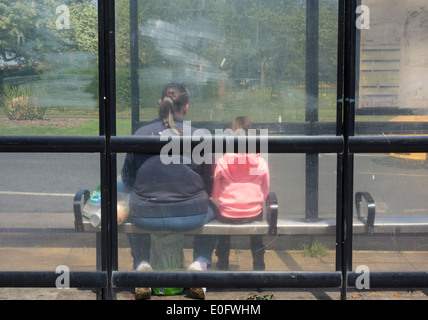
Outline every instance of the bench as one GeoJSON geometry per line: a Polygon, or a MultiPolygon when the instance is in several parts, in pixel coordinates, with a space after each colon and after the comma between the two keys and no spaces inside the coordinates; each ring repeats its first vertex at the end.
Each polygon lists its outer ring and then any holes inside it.
{"type": "MultiPolygon", "coordinates": [[[[256,221],[244,224],[228,224],[215,219],[201,227],[193,230],[180,233],[187,234],[225,235],[231,235],[235,234],[244,235],[252,235],[256,234],[265,235],[274,235],[277,233],[278,205],[276,194],[272,192],[268,196],[265,205],[265,219],[261,221],[256,221]]],[[[90,196],[89,190],[79,190],[75,195],[73,203],[73,206],[75,218],[75,230],[79,232],[87,231],[94,232],[100,231],[100,227],[93,227],[91,223],[82,215],[82,208],[90,196]]],[[[147,231],[137,227],[131,223],[126,222],[118,226],[118,232],[125,233],[156,233],[153,231],[147,231]]]]}
{"type": "MultiPolygon", "coordinates": [[[[228,224],[214,219],[200,228],[181,233],[188,234],[225,235],[275,235],[306,235],[310,234],[319,235],[332,235],[336,233],[336,218],[319,218],[315,219],[297,218],[278,218],[278,213],[279,207],[277,198],[275,193],[271,192],[268,197],[265,206],[265,219],[261,221],[257,221],[244,224],[228,224]]],[[[75,230],[79,232],[99,232],[101,228],[92,226],[89,221],[84,218],[82,214],[82,208],[90,196],[89,190],[79,190],[75,195],[73,204],[75,219],[75,230]]],[[[374,212],[374,208],[370,209],[368,214],[364,215],[361,210],[357,210],[358,214],[353,220],[353,227],[354,233],[368,233],[373,230],[374,212]]],[[[155,233],[152,231],[148,231],[141,229],[131,223],[127,222],[118,226],[118,232],[123,233],[155,233]]],[[[365,194],[367,198],[370,195],[365,194]]]]}
{"type": "MultiPolygon", "coordinates": [[[[183,233],[188,234],[225,235],[310,235],[332,235],[336,233],[336,218],[319,218],[315,219],[299,218],[279,218],[278,213],[279,207],[277,198],[275,193],[271,192],[268,197],[265,206],[265,219],[261,221],[257,221],[245,224],[228,224],[214,219],[207,224],[199,228],[183,233]]],[[[391,233],[395,234],[428,233],[428,216],[396,216],[380,217],[376,216],[376,207],[375,200],[369,192],[356,192],[355,197],[356,216],[353,219],[353,234],[374,234],[391,233]]],[[[90,191],[82,189],[78,191],[75,195],[73,203],[75,222],[75,230],[79,232],[100,232],[100,227],[94,228],[82,215],[82,210],[83,206],[90,197],[90,191]]],[[[118,226],[118,232],[125,233],[150,233],[139,228],[128,222],[118,226]]]]}
{"type": "Polygon", "coordinates": [[[355,200],[357,216],[363,216],[363,209],[365,207],[368,230],[366,232],[380,234],[384,233],[395,234],[405,234],[428,233],[428,216],[406,216],[402,215],[398,216],[394,216],[380,217],[375,215],[376,205],[375,201],[371,194],[367,192],[357,192],[355,196],[355,200]],[[364,201],[366,205],[363,205],[364,201]]]}

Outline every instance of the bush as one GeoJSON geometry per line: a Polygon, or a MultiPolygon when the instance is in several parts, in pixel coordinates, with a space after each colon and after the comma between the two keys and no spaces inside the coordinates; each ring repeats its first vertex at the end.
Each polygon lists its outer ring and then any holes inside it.
{"type": "Polygon", "coordinates": [[[34,120],[43,119],[45,108],[40,108],[35,105],[35,101],[31,97],[31,90],[25,89],[18,86],[13,86],[11,87],[6,87],[3,93],[3,101],[5,112],[7,116],[10,120],[34,120]]]}
{"type": "Polygon", "coordinates": [[[122,111],[128,108],[130,108],[131,104],[131,77],[129,69],[116,69],[116,107],[117,111],[122,111]]]}
{"type": "Polygon", "coordinates": [[[302,248],[303,252],[303,255],[311,257],[316,258],[322,257],[328,254],[328,250],[326,246],[321,243],[317,241],[312,242],[312,241],[308,244],[303,244],[302,248]]]}

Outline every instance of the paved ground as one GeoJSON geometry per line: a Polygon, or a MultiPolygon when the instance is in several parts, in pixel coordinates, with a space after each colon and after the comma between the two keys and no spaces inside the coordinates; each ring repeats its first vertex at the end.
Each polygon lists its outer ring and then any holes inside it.
{"type": "MultiPolygon", "coordinates": [[[[58,265],[63,264],[69,266],[70,270],[95,270],[95,248],[48,248],[0,247],[0,269],[5,271],[12,270],[19,271],[30,270],[34,271],[43,270],[55,270],[58,265]],[[34,261],[33,268],[28,264],[34,261]]],[[[354,268],[359,265],[365,265],[374,271],[426,271],[428,267],[428,251],[354,251],[354,268]]],[[[274,300],[340,300],[340,290],[330,289],[263,289],[259,291],[248,289],[236,290],[227,289],[221,290],[208,288],[207,300],[246,300],[252,297],[257,298],[270,297],[274,300]]],[[[329,252],[321,257],[310,257],[297,250],[280,251],[276,250],[267,250],[266,255],[267,271],[334,271],[335,265],[335,252],[329,252]]],[[[60,290],[53,288],[0,288],[0,300],[95,300],[95,294],[89,290],[72,289],[60,290]]],[[[361,291],[350,289],[347,295],[347,300],[428,300],[428,289],[418,290],[367,290],[361,291]]],[[[251,253],[247,250],[232,249],[230,262],[232,270],[251,270],[251,253]]],[[[128,248],[119,248],[119,270],[131,270],[131,262],[128,248]]],[[[187,289],[183,294],[174,296],[153,296],[151,300],[192,300],[187,289]]],[[[131,300],[135,297],[129,290],[117,293],[117,300],[131,300]]],[[[186,264],[190,263],[191,250],[185,249],[186,264]]]]}

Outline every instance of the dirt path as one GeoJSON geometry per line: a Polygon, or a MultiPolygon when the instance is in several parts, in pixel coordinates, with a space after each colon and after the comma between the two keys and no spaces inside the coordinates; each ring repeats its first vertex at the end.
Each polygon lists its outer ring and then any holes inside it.
{"type": "Polygon", "coordinates": [[[72,127],[81,125],[85,122],[83,119],[73,118],[57,118],[38,120],[10,120],[6,118],[0,118],[0,126],[16,127],[17,126],[25,126],[48,127],[72,127]]]}

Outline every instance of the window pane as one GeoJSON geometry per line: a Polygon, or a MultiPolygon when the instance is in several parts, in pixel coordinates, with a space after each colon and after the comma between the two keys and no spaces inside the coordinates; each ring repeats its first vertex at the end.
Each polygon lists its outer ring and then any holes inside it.
{"type": "MultiPolygon", "coordinates": [[[[337,1],[330,0],[309,2],[303,1],[144,1],[133,2],[118,0],[116,4],[116,25],[117,135],[130,135],[139,127],[158,117],[162,89],[168,82],[183,82],[190,92],[189,108],[183,120],[190,121],[192,126],[206,128],[214,135],[215,129],[229,129],[236,116],[248,116],[259,134],[265,128],[268,135],[335,135],[336,108],[337,44],[337,1]],[[307,67],[307,45],[310,57],[317,52],[307,67]],[[311,38],[306,41],[307,27],[311,38]],[[311,14],[306,24],[307,9],[311,14]]],[[[279,201],[279,220],[310,222],[305,217],[330,219],[329,233],[324,228],[321,236],[311,236],[320,231],[309,228],[301,234],[290,233],[283,226],[284,234],[278,237],[265,236],[267,270],[335,270],[335,263],[336,159],[336,155],[269,154],[268,161],[271,179],[271,191],[276,193],[279,201]],[[313,257],[304,256],[308,252],[318,250],[328,254],[322,260],[330,262],[323,264],[318,253],[313,257]]],[[[231,237],[234,257],[230,256],[230,267],[234,270],[253,270],[249,237],[231,237]],[[245,261],[239,258],[238,253],[247,255],[245,261]]],[[[192,261],[192,236],[186,236],[185,248],[186,268],[192,261]]],[[[132,269],[132,256],[121,257],[119,268],[132,269]]],[[[118,158],[118,175],[122,168],[124,156],[118,158]]],[[[126,240],[121,246],[128,247],[126,240]]],[[[214,265],[217,258],[213,254],[214,265]]]]}
{"type": "Polygon", "coordinates": [[[94,189],[99,183],[99,156],[90,154],[24,154],[6,153],[1,155],[2,163],[0,170],[2,181],[0,188],[0,200],[2,204],[0,210],[0,271],[54,271],[60,265],[66,265],[71,271],[96,270],[95,233],[77,233],[74,228],[73,199],[76,191],[83,188],[94,189]]]}
{"type": "Polygon", "coordinates": [[[2,19],[0,39],[0,100],[1,108],[0,135],[98,135],[98,45],[97,8],[93,1],[68,1],[66,5],[61,1],[16,1],[6,0],[1,3],[0,14],[8,19],[2,19]]]}
{"type": "Polygon", "coordinates": [[[361,2],[365,7],[361,16],[366,19],[360,31],[359,70],[359,91],[357,109],[357,134],[420,134],[424,133],[421,122],[425,122],[427,92],[426,84],[428,80],[426,71],[428,58],[428,43],[425,38],[425,27],[423,22],[426,15],[421,6],[422,2],[417,0],[391,4],[387,1],[376,1],[366,0],[361,2]],[[388,7],[388,15],[383,14],[388,7]],[[370,28],[366,29],[369,22],[370,28]]]}
{"type": "Polygon", "coordinates": [[[428,219],[428,211],[426,206],[427,173],[426,166],[416,160],[407,160],[394,157],[389,154],[376,154],[372,155],[355,155],[355,178],[354,187],[356,192],[361,191],[369,192],[374,200],[376,208],[374,234],[362,235],[357,234],[354,240],[354,266],[367,265],[371,270],[382,271],[425,271],[428,265],[427,247],[424,245],[426,237],[426,223],[428,219]]]}
{"type": "MultiPolygon", "coordinates": [[[[426,38],[426,27],[425,22],[427,14],[423,7],[423,1],[415,1],[398,2],[365,0],[361,3],[366,6],[362,12],[366,23],[370,22],[370,29],[362,28],[360,33],[359,68],[359,99],[357,107],[356,133],[360,135],[426,135],[426,119],[428,42],[426,38]]],[[[354,248],[373,252],[354,251],[354,266],[367,265],[371,270],[382,271],[398,270],[411,271],[421,271],[427,268],[427,259],[426,248],[423,244],[427,230],[424,225],[428,219],[428,212],[426,208],[426,182],[427,170],[425,153],[393,153],[389,154],[355,154],[355,173],[354,190],[369,192],[373,198],[376,207],[374,234],[355,238],[354,248]]]]}
{"type": "MultiPolygon", "coordinates": [[[[119,0],[116,4],[116,23],[118,31],[116,39],[117,83],[117,104],[118,116],[129,116],[131,104],[135,101],[141,121],[150,121],[158,116],[158,103],[163,86],[169,82],[182,82],[187,85],[191,96],[190,106],[186,119],[193,121],[210,121],[230,123],[235,116],[246,115],[254,122],[282,123],[280,132],[300,134],[306,130],[283,124],[288,122],[321,121],[336,122],[337,1],[319,1],[319,24],[315,25],[313,42],[318,44],[319,55],[315,61],[319,79],[318,94],[313,105],[309,105],[306,89],[306,1],[300,1],[216,1],[212,2],[202,1],[138,1],[138,11],[133,9],[129,15],[129,1],[119,0]],[[308,119],[306,109],[315,108],[318,114],[318,119],[308,119]]],[[[127,122],[118,117],[118,135],[127,135],[132,132],[127,122]]],[[[319,134],[335,134],[334,129],[319,134]]]]}

